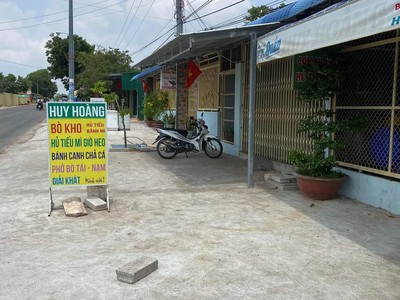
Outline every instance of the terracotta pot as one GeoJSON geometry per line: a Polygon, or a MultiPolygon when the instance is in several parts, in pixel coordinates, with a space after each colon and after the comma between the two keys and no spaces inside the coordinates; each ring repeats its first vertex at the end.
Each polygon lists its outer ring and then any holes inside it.
{"type": "Polygon", "coordinates": [[[153,125],[155,121],[153,120],[145,120],[145,122],[148,127],[152,127],[152,125],[153,125]]]}
{"type": "Polygon", "coordinates": [[[164,124],[162,123],[158,123],[156,122],[152,124],[152,127],[157,128],[163,128],[164,124]]]}
{"type": "Polygon", "coordinates": [[[303,195],[312,199],[319,200],[329,200],[334,198],[338,193],[343,183],[347,176],[336,178],[327,178],[313,177],[297,174],[297,184],[300,190],[303,195]]]}

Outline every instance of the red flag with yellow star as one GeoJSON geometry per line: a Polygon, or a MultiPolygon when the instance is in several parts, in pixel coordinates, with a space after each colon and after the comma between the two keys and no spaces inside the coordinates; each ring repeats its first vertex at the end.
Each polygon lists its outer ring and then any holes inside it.
{"type": "Polygon", "coordinates": [[[194,82],[198,76],[202,73],[195,63],[191,60],[188,63],[188,71],[187,75],[185,88],[187,88],[188,89],[194,82]]]}

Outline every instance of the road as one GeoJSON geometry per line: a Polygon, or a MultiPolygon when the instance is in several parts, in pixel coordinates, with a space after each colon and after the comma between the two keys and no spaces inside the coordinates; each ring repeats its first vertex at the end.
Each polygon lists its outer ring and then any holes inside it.
{"type": "Polygon", "coordinates": [[[37,111],[35,105],[25,105],[23,106],[13,107],[0,109],[0,153],[4,151],[10,144],[14,143],[26,133],[26,132],[34,127],[45,119],[46,115],[45,111],[37,111]]]}

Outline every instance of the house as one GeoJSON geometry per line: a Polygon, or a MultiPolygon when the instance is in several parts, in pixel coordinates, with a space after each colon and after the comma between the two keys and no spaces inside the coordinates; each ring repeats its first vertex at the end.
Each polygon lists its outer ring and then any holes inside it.
{"type": "Polygon", "coordinates": [[[348,62],[350,71],[344,81],[344,91],[329,103],[339,119],[348,116],[362,116],[369,120],[368,127],[355,135],[344,134],[337,137],[349,146],[337,153],[342,170],[350,177],[342,189],[341,194],[400,215],[400,106],[398,102],[400,98],[399,79],[400,3],[392,0],[347,0],[343,1],[299,0],[244,27],[185,34],[181,35],[139,63],[142,69],[152,68],[152,72],[137,74],[155,83],[163,70],[176,72],[177,81],[176,96],[176,107],[179,127],[184,126],[186,117],[190,114],[205,111],[216,134],[221,137],[226,152],[233,155],[249,154],[249,179],[252,175],[252,161],[254,154],[272,160],[274,168],[288,172],[288,151],[294,148],[307,148],[309,142],[297,133],[298,121],[307,113],[307,109],[296,101],[296,84],[305,78],[300,67],[311,60],[316,59],[328,48],[333,48],[348,62]],[[187,90],[184,86],[187,75],[187,63],[190,59],[195,61],[202,72],[193,86],[187,90]]]}

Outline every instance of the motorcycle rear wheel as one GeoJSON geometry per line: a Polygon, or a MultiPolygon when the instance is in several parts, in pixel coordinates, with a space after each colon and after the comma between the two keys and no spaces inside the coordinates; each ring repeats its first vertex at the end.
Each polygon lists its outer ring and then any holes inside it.
{"type": "Polygon", "coordinates": [[[170,145],[175,143],[173,139],[168,137],[163,137],[165,138],[160,139],[157,145],[157,152],[161,158],[167,159],[171,159],[175,157],[177,154],[177,150],[170,145]]]}
{"type": "Polygon", "coordinates": [[[211,158],[217,158],[221,156],[223,152],[223,148],[222,144],[218,139],[214,138],[210,138],[206,141],[206,145],[204,149],[204,150],[207,156],[211,158]]]}

